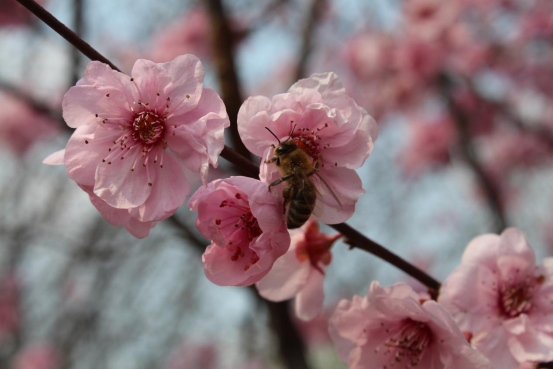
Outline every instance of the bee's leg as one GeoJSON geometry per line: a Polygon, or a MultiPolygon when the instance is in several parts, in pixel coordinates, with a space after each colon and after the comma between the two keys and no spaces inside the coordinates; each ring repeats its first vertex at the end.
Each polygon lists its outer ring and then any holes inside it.
{"type": "Polygon", "coordinates": [[[317,172],[319,168],[321,157],[314,162],[314,163],[312,171],[311,171],[308,173],[307,174],[308,177],[311,176],[317,172]]]}
{"type": "Polygon", "coordinates": [[[283,190],[283,196],[284,200],[283,205],[283,214],[285,214],[287,205],[288,205],[291,199],[291,194],[290,187],[288,187],[283,190]]]}
{"type": "Polygon", "coordinates": [[[289,179],[293,177],[293,174],[288,174],[275,181],[268,186],[269,193],[271,191],[271,187],[276,186],[283,182],[283,181],[287,181],[289,179]]]}
{"type": "Polygon", "coordinates": [[[277,166],[280,166],[280,157],[276,156],[277,157],[274,157],[269,160],[265,160],[264,163],[266,164],[270,164],[274,162],[277,166]]]}

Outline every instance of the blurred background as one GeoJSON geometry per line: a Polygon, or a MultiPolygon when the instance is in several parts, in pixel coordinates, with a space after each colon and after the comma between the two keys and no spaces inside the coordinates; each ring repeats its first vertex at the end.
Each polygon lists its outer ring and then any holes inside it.
{"type": "MultiPolygon", "coordinates": [[[[443,281],[456,266],[467,243],[477,235],[515,226],[525,231],[540,260],[553,252],[553,49],[553,2],[547,0],[188,0],[40,0],[42,5],[128,74],[138,57],[164,63],[185,52],[197,55],[206,66],[206,86],[217,89],[225,100],[231,120],[247,96],[284,93],[292,83],[315,72],[335,71],[349,92],[379,123],[380,135],[369,160],[359,171],[366,190],[349,224],[443,281]]],[[[64,168],[42,165],[45,156],[64,147],[71,132],[60,117],[63,95],[81,76],[89,60],[13,0],[0,1],[0,368],[17,369],[147,369],[342,369],[327,332],[327,320],[340,299],[364,293],[373,279],[387,286],[401,280],[417,285],[401,272],[361,250],[350,251],[340,240],[333,248],[334,260],[327,270],[325,312],[313,322],[302,323],[295,319],[288,303],[269,303],[259,298],[254,288],[217,287],[204,277],[201,254],[208,241],[195,231],[195,215],[183,207],[171,218],[157,225],[148,238],[138,241],[123,228],[113,227],[97,213],[86,195],[66,175],[64,168]]],[[[233,168],[221,159],[219,169],[210,171],[210,179],[232,176],[233,168]]],[[[240,150],[239,144],[230,132],[226,143],[240,150]]]]}

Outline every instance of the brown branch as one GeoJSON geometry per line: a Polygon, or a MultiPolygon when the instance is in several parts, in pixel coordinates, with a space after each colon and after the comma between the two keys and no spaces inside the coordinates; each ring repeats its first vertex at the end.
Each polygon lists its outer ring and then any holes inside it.
{"type": "Polygon", "coordinates": [[[220,0],[207,0],[207,6],[210,15],[212,30],[211,34],[213,50],[213,57],[220,84],[222,98],[225,103],[228,115],[230,119],[230,134],[233,147],[243,156],[251,159],[251,155],[241,140],[238,130],[237,121],[238,112],[242,103],[241,88],[237,73],[235,62],[235,53],[234,46],[236,42],[235,35],[232,30],[226,17],[222,4],[220,0]]]}
{"type": "MultiPolygon", "coordinates": [[[[430,288],[439,291],[440,283],[423,271],[417,268],[393,253],[388,251],[378,244],[364,236],[346,224],[340,224],[338,225],[329,225],[339,231],[359,248],[371,253],[404,271],[430,288]]],[[[221,156],[242,170],[249,176],[253,178],[258,178],[259,171],[259,167],[252,163],[232,149],[226,146],[222,152],[221,156]]],[[[76,46],[79,50],[87,48],[80,48],[80,44],[85,42],[78,38],[72,38],[70,42],[76,46]]],[[[95,55],[100,54],[92,48],[93,52],[85,55],[92,59],[95,55]]],[[[17,0],[23,3],[31,2],[37,7],[42,8],[31,0],[17,0]]],[[[59,32],[64,32],[65,26],[62,28],[53,29],[59,32]]],[[[102,60],[106,59],[101,55],[102,60]]]]}
{"type": "Polygon", "coordinates": [[[459,137],[459,147],[463,158],[475,174],[477,180],[486,197],[490,209],[494,218],[495,229],[496,233],[501,233],[507,226],[507,222],[501,197],[500,190],[495,184],[483,167],[479,159],[476,151],[473,145],[469,129],[469,119],[463,110],[459,108],[454,99],[452,92],[453,82],[449,76],[445,74],[441,74],[438,78],[438,84],[445,99],[454,124],[456,126],[459,137]]]}
{"type": "Polygon", "coordinates": [[[305,21],[305,27],[303,31],[302,42],[299,58],[294,77],[294,82],[306,77],[307,62],[312,49],[312,44],[313,36],[316,30],[316,26],[321,16],[323,9],[326,4],[326,0],[312,0],[310,9],[305,21]]]}

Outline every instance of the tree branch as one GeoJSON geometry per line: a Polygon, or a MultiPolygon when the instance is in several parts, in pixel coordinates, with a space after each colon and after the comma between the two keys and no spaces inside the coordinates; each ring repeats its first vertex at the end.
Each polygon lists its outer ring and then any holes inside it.
{"type": "Polygon", "coordinates": [[[222,98],[225,103],[227,112],[230,120],[230,134],[232,142],[232,146],[243,156],[251,159],[251,155],[241,140],[238,130],[237,121],[238,112],[242,103],[241,88],[237,73],[234,54],[234,46],[236,43],[235,35],[228,22],[222,4],[220,0],[207,0],[207,7],[211,18],[212,32],[211,32],[213,51],[213,57],[219,79],[222,98]]]}
{"type": "Polygon", "coordinates": [[[499,189],[494,183],[482,166],[472,142],[469,130],[469,119],[464,112],[458,106],[454,100],[452,93],[452,86],[453,82],[450,77],[443,73],[438,78],[438,84],[442,92],[453,121],[457,129],[459,136],[459,147],[464,160],[470,167],[475,174],[481,188],[484,192],[490,209],[494,218],[495,228],[496,233],[501,233],[507,226],[507,222],[499,189]]]}

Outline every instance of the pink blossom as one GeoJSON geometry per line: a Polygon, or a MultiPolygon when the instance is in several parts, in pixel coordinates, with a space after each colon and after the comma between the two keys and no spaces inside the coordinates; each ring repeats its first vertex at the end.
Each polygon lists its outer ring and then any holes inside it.
{"type": "Polygon", "coordinates": [[[18,352],[10,369],[60,369],[62,366],[60,357],[54,348],[46,344],[40,344],[32,344],[23,348],[22,350],[18,352]]]}
{"type": "MultiPolygon", "coordinates": [[[[241,107],[238,116],[238,128],[242,139],[247,148],[256,155],[268,159],[273,156],[273,145],[278,144],[275,138],[265,127],[267,127],[282,141],[286,140],[295,126],[292,137],[302,149],[308,153],[314,163],[319,162],[319,174],[338,197],[342,206],[331,196],[330,192],[319,186],[318,190],[322,194],[317,201],[317,207],[322,210],[318,217],[321,222],[333,224],[344,222],[352,216],[358,199],[364,192],[361,181],[355,170],[363,164],[372,150],[373,144],[377,137],[377,126],[375,121],[347,95],[343,86],[337,75],[332,72],[313,75],[294,84],[287,93],[277,95],[271,100],[263,96],[250,97],[241,107]]],[[[262,164],[260,178],[266,182],[271,182],[281,177],[275,164],[262,164]]],[[[278,193],[283,190],[279,190],[272,191],[278,193]]]]}
{"type": "Polygon", "coordinates": [[[407,145],[404,147],[399,159],[402,168],[407,175],[415,176],[419,174],[425,169],[429,168],[436,169],[450,162],[450,148],[456,141],[456,132],[455,128],[450,120],[446,118],[442,118],[432,123],[418,122],[414,122],[409,125],[409,133],[407,145]]]}
{"type": "MultiPolygon", "coordinates": [[[[202,87],[204,70],[199,60],[193,55],[183,55],[168,63],[158,64],[145,60],[137,60],[130,77],[112,70],[107,65],[97,62],[91,62],[85,72],[85,77],[65,95],[63,103],[63,116],[69,126],[76,129],[66,147],[63,160],[69,176],[91,195],[93,203],[109,221],[124,225],[128,228],[139,227],[138,234],[147,235],[146,228],[172,215],[190,193],[190,185],[183,168],[199,173],[206,184],[209,165],[217,167],[217,159],[224,146],[224,128],[229,126],[229,120],[223,103],[215,91],[202,87]]],[[[55,158],[48,158],[46,162],[53,162],[55,158]]]]}
{"type": "Polygon", "coordinates": [[[394,58],[396,69],[403,74],[406,74],[419,80],[428,83],[433,82],[433,79],[440,70],[442,66],[444,54],[444,49],[436,44],[421,41],[415,38],[408,38],[395,48],[394,53],[394,58]]]}
{"type": "Polygon", "coordinates": [[[282,207],[276,202],[267,190],[267,184],[254,179],[241,177],[231,177],[223,180],[216,180],[198,189],[188,202],[190,209],[199,213],[196,222],[197,229],[207,238],[212,240],[202,257],[207,278],[216,285],[248,286],[258,281],[267,274],[277,259],[286,253],[290,245],[290,237],[286,228],[282,207]]]}
{"type": "Polygon", "coordinates": [[[261,296],[272,301],[283,301],[295,297],[295,307],[296,315],[302,320],[312,320],[321,313],[324,297],[323,284],[326,266],[330,264],[332,257],[330,250],[332,245],[341,235],[330,236],[319,232],[319,224],[311,218],[303,227],[290,231],[291,237],[291,245],[286,254],[278,259],[269,273],[261,280],[255,284],[261,296]]]}
{"type": "Polygon", "coordinates": [[[443,36],[446,30],[455,23],[460,10],[460,4],[456,1],[432,0],[405,0],[404,10],[407,32],[412,35],[428,40],[436,40],[443,36]]]}
{"type": "Polygon", "coordinates": [[[450,311],[462,330],[472,334],[471,342],[493,362],[493,368],[513,368],[526,361],[540,362],[553,360],[553,258],[546,258],[540,266],[536,267],[535,255],[524,234],[519,229],[509,228],[500,235],[488,234],[480,236],[471,241],[464,252],[461,264],[448,278],[442,287],[439,301],[450,311]]]}
{"type": "Polygon", "coordinates": [[[383,289],[378,282],[372,282],[366,297],[354,296],[352,301],[342,300],[339,304],[330,321],[330,332],[340,358],[348,365],[349,369],[413,368],[436,369],[478,369],[491,368],[489,361],[481,354],[470,346],[457,326],[446,310],[434,301],[419,302],[419,296],[407,285],[399,284],[383,289]]]}
{"type": "Polygon", "coordinates": [[[390,72],[393,66],[394,52],[397,48],[393,39],[385,34],[370,32],[364,32],[353,37],[346,45],[344,56],[351,70],[355,76],[369,83],[374,83],[375,78],[380,78],[385,74],[390,72]]]}
{"type": "Polygon", "coordinates": [[[152,55],[152,59],[156,61],[170,60],[181,54],[188,53],[194,54],[203,59],[210,58],[212,49],[210,24],[209,15],[201,6],[186,13],[184,17],[179,18],[174,22],[163,28],[154,38],[152,44],[153,48],[152,55]]]}
{"type": "Polygon", "coordinates": [[[55,133],[58,123],[49,117],[33,109],[31,106],[20,99],[9,94],[0,92],[0,139],[4,145],[8,146],[16,155],[20,156],[24,155],[33,144],[48,137],[55,133]]]}

